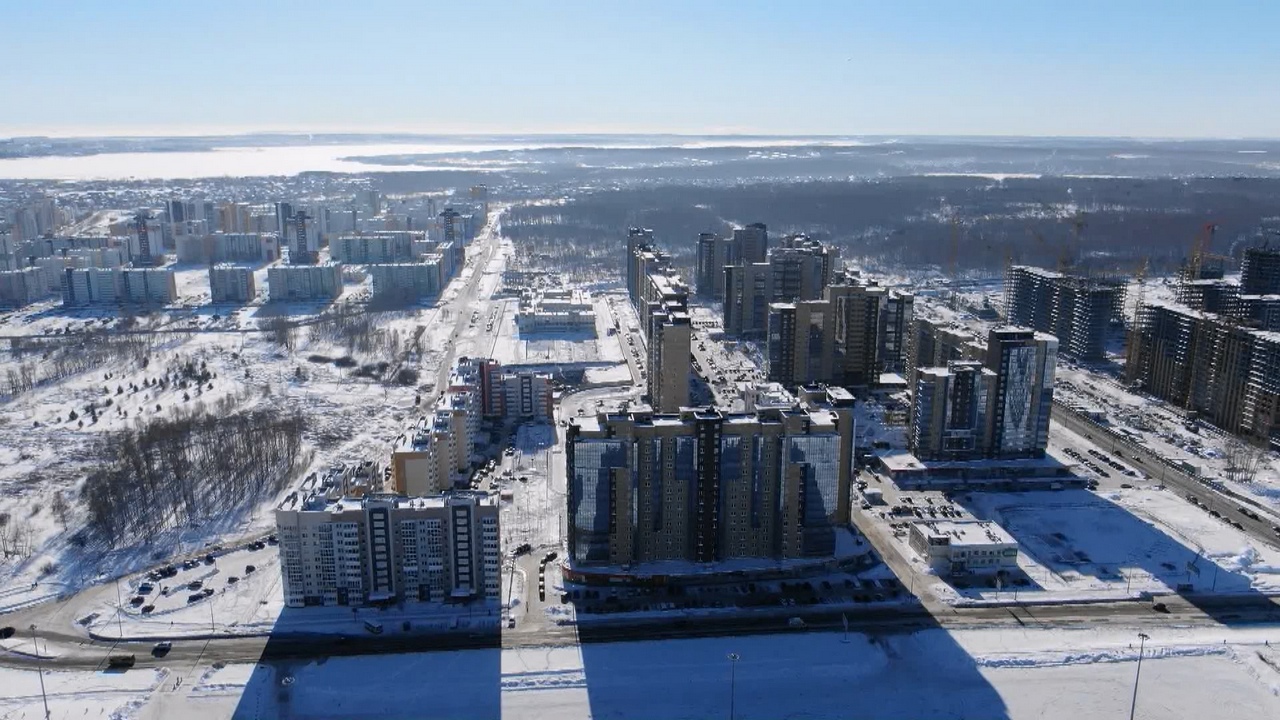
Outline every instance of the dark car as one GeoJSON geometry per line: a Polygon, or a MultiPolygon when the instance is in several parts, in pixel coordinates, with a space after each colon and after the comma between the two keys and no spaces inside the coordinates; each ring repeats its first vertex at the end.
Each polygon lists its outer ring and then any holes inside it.
{"type": "Polygon", "coordinates": [[[187,584],[188,589],[193,590],[197,590],[201,588],[203,584],[201,580],[194,580],[187,584]]]}
{"type": "Polygon", "coordinates": [[[1162,602],[1157,602],[1152,604],[1152,609],[1157,612],[1166,614],[1170,612],[1166,604],[1162,602]]]}
{"type": "Polygon", "coordinates": [[[132,667],[135,663],[136,659],[134,655],[130,654],[131,655],[113,655],[108,658],[108,665],[112,668],[127,668],[132,667]]]}
{"type": "Polygon", "coordinates": [[[245,570],[245,575],[251,574],[256,571],[256,567],[251,564],[250,565],[246,565],[245,570]]]}
{"type": "Polygon", "coordinates": [[[152,655],[156,657],[164,657],[172,650],[172,642],[168,641],[163,641],[156,644],[152,650],[152,655]]]}
{"type": "Polygon", "coordinates": [[[144,606],[139,610],[143,614],[151,614],[155,609],[155,605],[149,604],[144,606]]]}
{"type": "Polygon", "coordinates": [[[11,626],[7,626],[0,629],[0,639],[6,639],[10,638],[14,636],[16,632],[15,628],[11,626]]]}

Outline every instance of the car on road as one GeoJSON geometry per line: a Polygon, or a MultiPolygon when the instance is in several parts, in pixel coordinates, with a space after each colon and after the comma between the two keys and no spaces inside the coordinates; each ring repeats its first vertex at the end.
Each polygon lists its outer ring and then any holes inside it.
{"type": "Polygon", "coordinates": [[[155,644],[151,652],[154,657],[163,657],[171,651],[173,646],[171,641],[163,641],[155,644]]]}
{"type": "Polygon", "coordinates": [[[1157,612],[1166,614],[1170,612],[1166,604],[1162,602],[1156,602],[1152,604],[1152,609],[1157,612]]]}
{"type": "Polygon", "coordinates": [[[805,621],[799,617],[791,617],[788,621],[788,626],[794,628],[804,628],[806,625],[805,621]]]}
{"type": "Polygon", "coordinates": [[[6,639],[10,638],[14,636],[16,632],[15,628],[11,626],[7,626],[0,629],[0,639],[6,639]]]}
{"type": "Polygon", "coordinates": [[[130,653],[129,655],[113,655],[108,658],[108,664],[110,668],[132,668],[136,661],[136,657],[130,653]]]}

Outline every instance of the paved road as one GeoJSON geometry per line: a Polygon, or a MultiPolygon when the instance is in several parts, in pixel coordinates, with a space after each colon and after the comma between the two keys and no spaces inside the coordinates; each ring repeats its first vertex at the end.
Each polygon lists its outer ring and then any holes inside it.
{"type": "MultiPolygon", "coordinates": [[[[1206,598],[1197,606],[1181,598],[1168,600],[1169,613],[1156,613],[1147,602],[1129,601],[1079,605],[972,607],[931,611],[919,605],[876,607],[840,610],[798,608],[726,617],[628,619],[624,622],[593,621],[580,626],[552,626],[537,634],[512,631],[422,636],[361,636],[338,641],[331,636],[264,637],[176,641],[173,649],[164,659],[150,656],[151,643],[99,643],[87,641],[77,645],[51,644],[60,657],[42,663],[60,669],[103,669],[110,654],[135,654],[138,667],[196,667],[214,662],[245,663],[272,660],[465,649],[505,649],[523,647],[569,646],[590,642],[617,642],[841,629],[847,616],[850,630],[882,633],[907,633],[934,627],[959,629],[1010,626],[1033,627],[1095,627],[1102,623],[1135,628],[1170,625],[1211,626],[1227,622],[1233,624],[1280,623],[1280,604],[1262,597],[1225,597],[1206,598]],[[787,615],[802,615],[806,626],[799,630],[788,625],[787,615]]],[[[0,655],[0,664],[31,669],[37,664],[34,658],[8,653],[0,655]]]]}
{"type": "Polygon", "coordinates": [[[1084,437],[1101,449],[1133,465],[1154,480],[1176,488],[1181,494],[1194,496],[1204,505],[1216,511],[1226,520],[1239,523],[1246,533],[1259,542],[1280,548],[1280,538],[1271,529],[1280,522],[1269,516],[1267,509],[1259,506],[1255,501],[1233,494],[1225,493],[1186,473],[1165,464],[1160,456],[1148,449],[1118,437],[1107,429],[1055,404],[1053,408],[1053,421],[1084,437]],[[1260,520],[1255,520],[1240,512],[1241,506],[1259,514],[1260,520]]]}
{"type": "Polygon", "coordinates": [[[466,283],[448,303],[457,318],[436,376],[436,390],[441,391],[445,387],[456,356],[459,342],[463,337],[470,323],[471,310],[477,307],[480,283],[485,276],[491,260],[501,243],[501,215],[503,208],[492,210],[485,227],[472,243],[472,253],[471,274],[466,283]]]}

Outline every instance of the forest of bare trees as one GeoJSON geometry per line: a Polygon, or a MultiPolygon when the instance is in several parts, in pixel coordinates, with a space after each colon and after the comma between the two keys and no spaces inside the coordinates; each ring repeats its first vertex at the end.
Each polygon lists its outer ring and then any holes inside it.
{"type": "Polygon", "coordinates": [[[301,463],[305,418],[300,414],[284,414],[273,408],[226,414],[199,414],[173,419],[157,420],[140,429],[112,433],[101,442],[104,466],[87,478],[81,495],[89,517],[89,527],[111,545],[128,544],[132,539],[228,512],[268,497],[282,489],[301,463]]]}
{"type": "Polygon", "coordinates": [[[102,331],[93,331],[69,336],[65,339],[37,338],[10,338],[5,374],[0,384],[0,398],[11,399],[41,384],[54,381],[112,363],[119,365],[141,364],[151,351],[154,337],[146,334],[119,334],[102,331]]]}

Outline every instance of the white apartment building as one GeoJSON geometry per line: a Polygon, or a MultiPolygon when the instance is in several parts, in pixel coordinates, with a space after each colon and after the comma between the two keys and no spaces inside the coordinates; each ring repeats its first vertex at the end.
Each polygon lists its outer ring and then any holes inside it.
{"type": "Polygon", "coordinates": [[[211,267],[209,271],[211,299],[211,303],[250,303],[256,298],[256,285],[253,268],[249,267],[223,263],[211,267]]]}
{"type": "Polygon", "coordinates": [[[30,267],[25,269],[6,271],[0,271],[0,304],[19,307],[41,300],[49,296],[50,292],[45,274],[40,268],[30,267]]]}
{"type": "Polygon", "coordinates": [[[454,454],[457,444],[451,441],[452,429],[448,426],[437,428],[435,424],[436,415],[432,414],[420,418],[399,437],[391,457],[392,481],[397,492],[410,497],[435,495],[451,488],[456,464],[454,454]]]}
{"type": "Polygon", "coordinates": [[[219,263],[223,262],[254,263],[273,262],[281,257],[279,235],[253,232],[255,233],[217,233],[201,235],[189,235],[176,238],[176,253],[179,262],[200,263],[219,263]]]}
{"type": "Polygon", "coordinates": [[[498,505],[485,493],[455,491],[434,497],[410,498],[394,495],[367,495],[362,498],[330,498],[316,494],[303,499],[298,507],[277,508],[276,516],[285,602],[290,607],[330,605],[352,606],[403,600],[450,601],[500,598],[501,560],[498,505]]]}
{"type": "Polygon", "coordinates": [[[416,250],[425,240],[425,232],[395,231],[377,231],[358,235],[342,235],[330,241],[330,255],[333,260],[351,264],[411,262],[416,258],[416,250]]]}
{"type": "Polygon", "coordinates": [[[1018,545],[1009,533],[994,522],[980,521],[918,521],[910,524],[908,543],[940,576],[974,573],[991,573],[1017,568],[1018,545]]]}
{"type": "Polygon", "coordinates": [[[343,288],[341,263],[329,262],[315,265],[278,265],[268,268],[268,292],[270,301],[315,301],[336,299],[341,295],[343,288]]]}
{"type": "Polygon", "coordinates": [[[392,263],[390,264],[371,264],[367,266],[372,282],[372,294],[374,298],[391,298],[409,300],[416,300],[439,295],[441,289],[438,264],[408,263],[392,263]]]}
{"type": "Polygon", "coordinates": [[[136,304],[163,305],[172,303],[177,299],[176,278],[172,269],[160,268],[68,268],[64,270],[62,288],[64,306],[136,304]]]}

